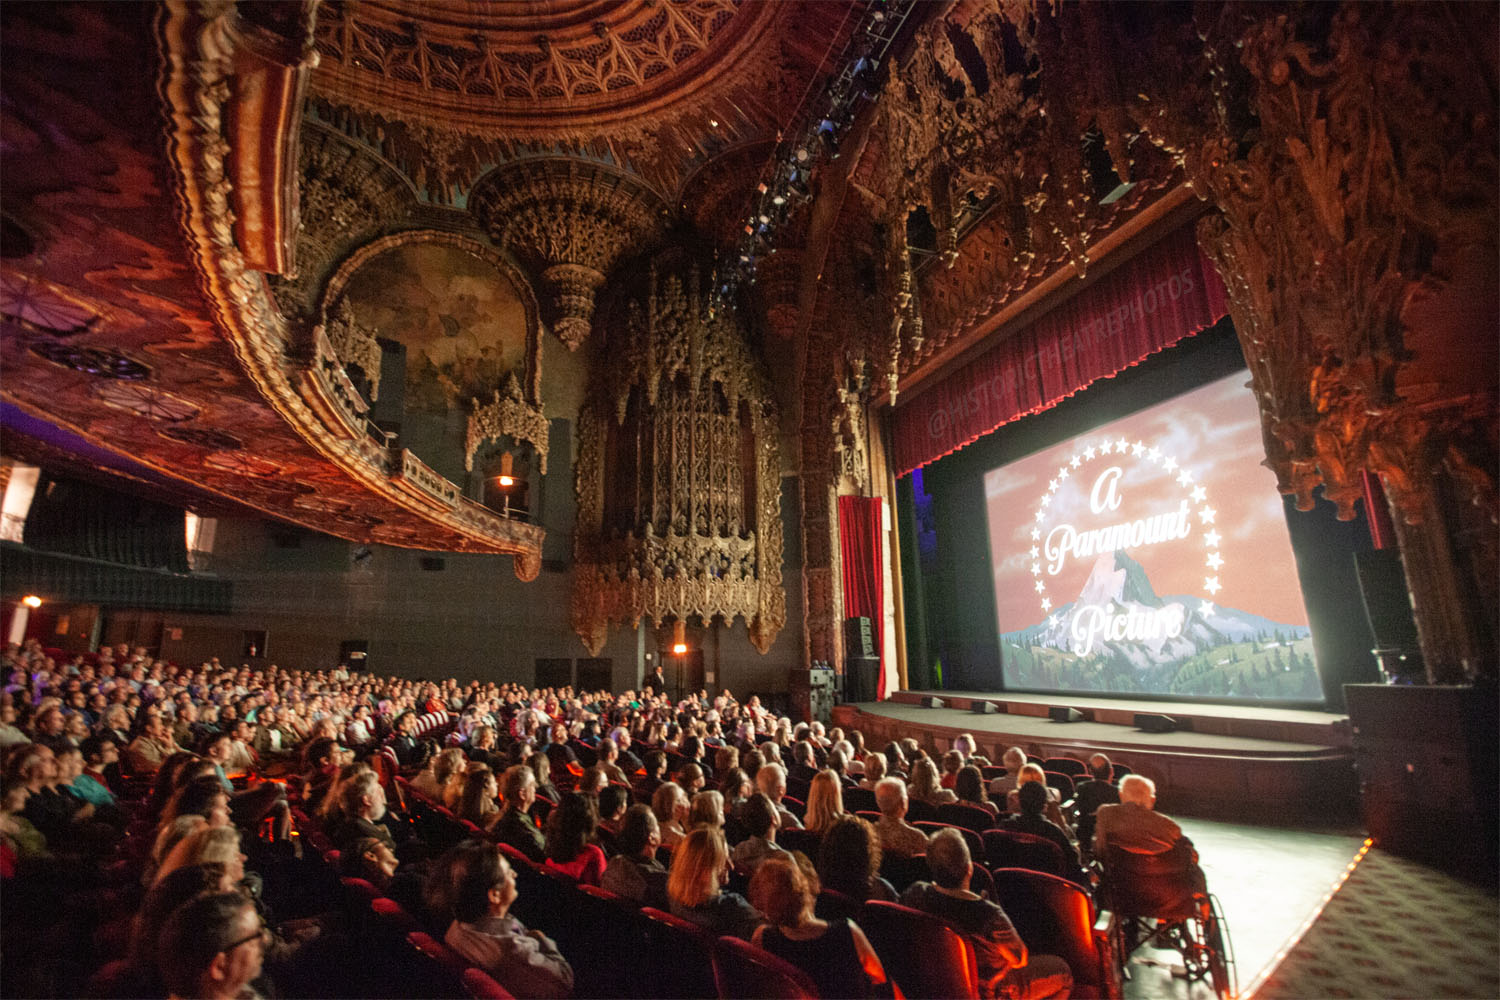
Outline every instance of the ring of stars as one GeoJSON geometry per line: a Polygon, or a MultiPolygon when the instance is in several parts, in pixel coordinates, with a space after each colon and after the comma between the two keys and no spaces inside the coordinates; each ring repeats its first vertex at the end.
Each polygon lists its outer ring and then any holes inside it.
{"type": "MultiPolygon", "coordinates": [[[[1219,573],[1224,564],[1220,549],[1221,536],[1215,525],[1217,512],[1207,501],[1206,491],[1190,470],[1180,465],[1174,456],[1157,446],[1140,441],[1129,441],[1122,437],[1116,440],[1090,441],[1074,452],[1058,469],[1039,501],[1030,535],[1032,544],[1029,550],[1030,569],[1043,613],[1051,613],[1052,602],[1046,591],[1040,547],[1043,527],[1056,492],[1065,486],[1068,479],[1086,463],[1109,456],[1126,456],[1148,462],[1162,470],[1183,489],[1190,503],[1190,532],[1196,532],[1205,552],[1203,590],[1213,598],[1221,588],[1219,573]]],[[[1213,601],[1206,598],[1200,602],[1198,613],[1205,618],[1215,613],[1213,601]]],[[[1049,614],[1049,625],[1056,625],[1058,616],[1049,614]]]]}

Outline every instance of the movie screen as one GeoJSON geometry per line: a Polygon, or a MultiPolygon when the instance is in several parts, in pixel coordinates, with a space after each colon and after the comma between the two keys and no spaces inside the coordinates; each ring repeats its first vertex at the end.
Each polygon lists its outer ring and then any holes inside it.
{"type": "Polygon", "coordinates": [[[986,473],[984,481],[1003,675],[1009,689],[1306,702],[1323,700],[1283,507],[1272,473],[1260,464],[1264,456],[1258,408],[1241,372],[986,473]]]}

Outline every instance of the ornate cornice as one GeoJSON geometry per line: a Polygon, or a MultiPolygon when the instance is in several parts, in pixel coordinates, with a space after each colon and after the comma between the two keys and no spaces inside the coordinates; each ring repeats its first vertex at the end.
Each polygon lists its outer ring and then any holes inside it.
{"type": "MultiPolygon", "coordinates": [[[[452,504],[443,487],[423,482],[415,492],[408,487],[410,462],[360,434],[353,440],[332,435],[320,412],[343,405],[330,398],[324,406],[310,405],[301,392],[316,397],[332,384],[321,365],[295,385],[285,358],[290,334],[262,276],[249,268],[234,239],[233,182],[226,169],[233,148],[224,131],[239,40],[233,4],[212,0],[199,4],[167,0],[157,22],[166,61],[158,86],[169,117],[169,150],[189,253],[198,268],[205,303],[245,372],[269,404],[312,447],[366,489],[431,522],[436,530],[454,535],[454,549],[515,553],[518,576],[539,563],[542,529],[503,519],[463,497],[452,504]]],[[[411,544],[393,525],[347,524],[339,533],[411,544]]]]}
{"type": "Polygon", "coordinates": [[[477,183],[470,197],[470,210],[497,245],[518,254],[536,267],[552,293],[554,331],[570,350],[576,350],[592,327],[595,293],[628,247],[634,252],[649,244],[663,229],[670,212],[658,196],[634,178],[599,164],[567,158],[518,161],[495,169],[477,183]]]}

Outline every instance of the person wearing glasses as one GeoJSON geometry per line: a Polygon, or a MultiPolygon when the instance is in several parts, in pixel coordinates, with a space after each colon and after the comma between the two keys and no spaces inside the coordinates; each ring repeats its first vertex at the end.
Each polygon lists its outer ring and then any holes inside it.
{"type": "Polygon", "coordinates": [[[159,939],[158,958],[162,979],[172,1000],[191,997],[206,1000],[256,1000],[260,995],[250,984],[261,975],[269,934],[252,902],[239,892],[205,894],[179,907],[166,922],[159,939]]]}

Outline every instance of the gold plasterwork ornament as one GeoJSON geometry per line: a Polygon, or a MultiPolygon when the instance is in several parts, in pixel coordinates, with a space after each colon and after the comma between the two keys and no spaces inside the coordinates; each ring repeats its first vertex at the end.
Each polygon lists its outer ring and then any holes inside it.
{"type": "Polygon", "coordinates": [[[469,199],[470,209],[496,245],[509,250],[532,265],[550,291],[552,329],[570,350],[576,350],[592,329],[596,292],[626,250],[638,250],[658,233],[667,215],[664,201],[639,180],[600,164],[571,159],[525,160],[504,165],[481,177],[469,199]]]}
{"type": "Polygon", "coordinates": [[[632,295],[606,326],[608,364],[601,366],[579,421],[578,507],[573,625],[592,654],[598,655],[610,626],[689,618],[744,618],[753,646],[765,654],[786,621],[776,408],[764,372],[747,345],[733,305],[711,302],[696,267],[666,254],[649,268],[643,292],[632,295]]]}
{"type": "Polygon", "coordinates": [[[382,353],[374,331],[362,326],[357,322],[352,304],[345,298],[340,301],[333,316],[326,325],[327,336],[334,353],[345,366],[356,366],[360,368],[369,384],[369,396],[371,403],[378,400],[382,353]]]}
{"type": "Polygon", "coordinates": [[[519,380],[513,371],[508,377],[504,394],[497,388],[491,401],[483,404],[477,399],[471,399],[472,410],[467,421],[465,469],[473,472],[475,456],[483,443],[506,436],[531,443],[538,457],[539,471],[545,475],[547,471],[548,439],[548,422],[540,404],[533,404],[526,399],[519,380]]]}

